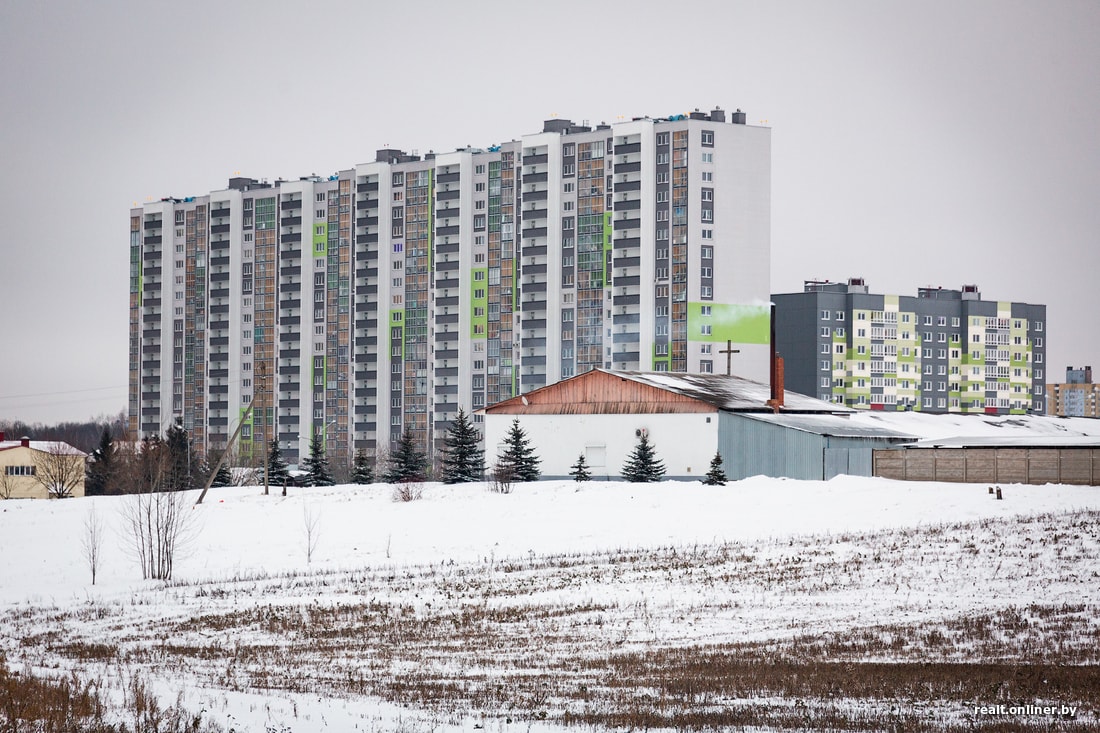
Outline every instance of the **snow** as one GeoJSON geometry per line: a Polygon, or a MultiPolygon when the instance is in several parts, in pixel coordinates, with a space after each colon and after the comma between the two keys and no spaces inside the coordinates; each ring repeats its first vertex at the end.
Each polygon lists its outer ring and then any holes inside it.
{"type": "MultiPolygon", "coordinates": [[[[203,504],[190,509],[199,532],[176,564],[176,579],[221,579],[244,575],[306,570],[303,513],[308,505],[320,518],[320,538],[312,569],[340,569],[449,561],[462,562],[542,555],[743,541],[776,536],[852,532],[1100,507],[1100,488],[1073,486],[1006,486],[1006,501],[991,501],[985,485],[895,482],[882,479],[841,476],[825,483],[756,477],[711,488],[696,482],[667,482],[647,485],[562,481],[521,484],[508,496],[488,491],[484,484],[426,485],[423,501],[393,502],[389,485],[291,488],[286,498],[275,488],[269,497],[256,487],[212,488],[203,504]]],[[[124,497],[90,497],[71,501],[0,501],[0,603],[20,603],[31,599],[111,596],[145,587],[127,550],[119,514],[124,497]],[[109,529],[96,586],[90,586],[90,575],[78,548],[85,518],[93,509],[109,529]]]]}
{"type": "MultiPolygon", "coordinates": [[[[470,600],[450,600],[455,574],[491,572],[510,563],[518,570],[502,581],[529,604],[629,609],[645,623],[623,623],[620,643],[699,643],[731,638],[775,639],[803,627],[827,631],[877,619],[933,619],[1006,603],[1100,601],[1096,582],[1082,588],[1075,572],[1019,585],[992,557],[978,553],[961,565],[954,558],[894,540],[901,563],[920,552],[920,568],[904,564],[887,579],[893,592],[887,595],[821,566],[811,595],[791,597],[765,586],[672,582],[661,564],[643,560],[610,573],[600,553],[686,549],[705,558],[732,544],[765,562],[790,563],[793,555],[847,560],[865,552],[868,532],[1032,518],[1100,509],[1100,487],[1002,485],[1003,501],[990,496],[987,485],[905,482],[841,476],[825,483],[755,477],[716,488],[689,481],[652,484],[552,481],[516,485],[512,494],[493,493],[485,484],[453,485],[425,484],[421,501],[394,502],[390,485],[291,488],[287,497],[255,487],[212,488],[203,504],[189,509],[194,535],[177,560],[172,585],[143,580],[128,550],[120,512],[128,497],[0,502],[0,614],[30,618],[51,608],[95,608],[124,625],[156,627],[197,612],[230,613],[256,603],[301,604],[333,602],[365,592],[418,609],[470,600]],[[80,546],[87,518],[92,511],[109,528],[94,587],[80,546]],[[538,573],[540,557],[592,558],[590,570],[538,573]],[[318,517],[319,539],[310,564],[306,558],[305,515],[318,517]]],[[[157,689],[173,700],[186,679],[185,700],[231,717],[247,731],[294,720],[294,732],[394,726],[404,716],[439,729],[467,729],[478,711],[457,712],[440,719],[437,712],[404,709],[372,698],[343,697],[337,702],[291,691],[274,695],[212,683],[197,666],[187,674],[161,672],[157,689]]],[[[73,637],[141,637],[99,619],[64,626],[73,637]]],[[[19,651],[26,625],[0,630],[0,650],[19,651]]],[[[1078,563],[1071,547],[1031,555],[1033,562],[1078,563]]],[[[266,638],[255,628],[222,641],[233,644],[266,638]]],[[[967,541],[994,536],[968,527],[967,541]]],[[[1001,563],[1027,563],[1006,551],[1001,563]]],[[[199,628],[192,638],[211,644],[199,628]]],[[[608,612],[608,628],[619,622],[608,612]]]]}
{"type": "Polygon", "coordinates": [[[928,440],[939,440],[951,438],[992,438],[1015,439],[1027,445],[1036,439],[1053,438],[1089,437],[1100,438],[1100,420],[1089,418],[1065,418],[1037,415],[991,415],[929,414],[917,412],[858,411],[847,418],[854,424],[887,428],[928,440]]]}

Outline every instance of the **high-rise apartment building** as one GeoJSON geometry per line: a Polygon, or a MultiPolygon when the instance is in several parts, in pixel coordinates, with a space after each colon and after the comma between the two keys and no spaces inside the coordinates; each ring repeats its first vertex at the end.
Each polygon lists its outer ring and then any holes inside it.
{"type": "Polygon", "coordinates": [[[501,145],[421,156],[379,149],[375,160],[332,175],[271,182],[232,178],[227,189],[191,198],[166,198],[131,210],[130,425],[139,434],[159,433],[179,417],[202,450],[224,446],[255,398],[253,412],[241,427],[241,450],[247,454],[263,440],[277,439],[291,464],[304,456],[310,435],[319,434],[337,461],[356,450],[383,451],[406,429],[432,454],[460,406],[470,411],[592,368],[710,372],[732,342],[737,374],[762,380],[768,375],[770,219],[770,129],[746,125],[744,113],[716,111],[592,126],[553,118],[541,131],[501,145]]]}
{"type": "Polygon", "coordinates": [[[1065,382],[1060,384],[1047,384],[1047,414],[1065,417],[1100,417],[1100,384],[1093,383],[1091,365],[1078,369],[1067,367],[1065,382]]]}
{"type": "Polygon", "coordinates": [[[1012,302],[983,301],[976,285],[965,285],[960,290],[920,288],[916,297],[871,294],[862,279],[850,279],[847,283],[806,281],[803,292],[771,296],[776,308],[776,346],[785,363],[785,383],[789,389],[855,408],[936,412],[1019,414],[1044,411],[1044,371],[1046,306],[1012,302]]]}

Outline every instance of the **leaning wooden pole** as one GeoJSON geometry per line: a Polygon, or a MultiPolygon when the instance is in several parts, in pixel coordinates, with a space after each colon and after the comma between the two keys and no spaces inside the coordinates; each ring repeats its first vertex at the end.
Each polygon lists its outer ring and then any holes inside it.
{"type": "Polygon", "coordinates": [[[248,419],[252,411],[255,400],[255,395],[254,395],[239,422],[237,427],[228,442],[219,460],[212,470],[206,482],[206,485],[195,503],[196,505],[201,504],[216,477],[219,470],[226,460],[232,447],[237,439],[241,431],[244,424],[248,419]]]}

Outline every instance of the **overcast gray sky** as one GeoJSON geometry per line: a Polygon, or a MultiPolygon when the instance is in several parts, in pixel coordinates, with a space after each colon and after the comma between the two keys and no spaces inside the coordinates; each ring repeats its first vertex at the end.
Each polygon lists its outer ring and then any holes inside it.
{"type": "Polygon", "coordinates": [[[198,195],[223,187],[232,173],[269,178],[331,173],[371,159],[381,146],[443,150],[469,144],[481,147],[537,130],[551,114],[594,122],[641,115],[662,116],[715,105],[746,110],[749,122],[773,127],[772,292],[799,291],[804,279],[865,276],[873,292],[914,294],[919,286],[978,284],[984,298],[1048,304],[1048,379],[1061,380],[1066,365],[1100,364],[1097,287],[1100,257],[1100,3],[1093,0],[865,2],[519,2],[64,2],[0,1],[0,309],[0,417],[39,421],[77,420],[125,409],[127,366],[128,209],[150,197],[198,195]]]}

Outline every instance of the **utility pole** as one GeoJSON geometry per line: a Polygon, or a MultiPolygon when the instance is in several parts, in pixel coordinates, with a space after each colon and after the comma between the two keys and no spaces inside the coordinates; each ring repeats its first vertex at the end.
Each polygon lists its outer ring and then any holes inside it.
{"type": "Polygon", "coordinates": [[[219,460],[213,468],[203,490],[195,503],[197,505],[202,503],[217,474],[218,471],[226,460],[232,447],[237,439],[245,422],[252,413],[256,398],[255,393],[235,430],[231,436],[219,460]]]}
{"type": "Polygon", "coordinates": [[[724,354],[727,356],[727,364],[726,375],[731,377],[732,361],[732,355],[736,353],[740,353],[740,350],[732,348],[732,340],[727,340],[727,348],[718,352],[724,354]]]}

